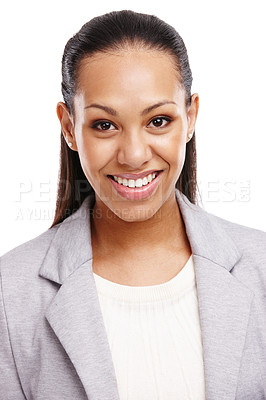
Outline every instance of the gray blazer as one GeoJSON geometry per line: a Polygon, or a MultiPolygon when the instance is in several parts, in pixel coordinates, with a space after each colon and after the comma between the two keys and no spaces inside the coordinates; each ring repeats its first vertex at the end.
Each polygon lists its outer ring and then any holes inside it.
{"type": "MultiPolygon", "coordinates": [[[[88,207],[94,199],[88,196],[77,211],[61,223],[43,233],[39,236],[11,250],[0,258],[1,278],[0,313],[0,400],[119,400],[115,373],[92,270],[92,256],[88,207]]],[[[206,393],[206,400],[266,400],[266,233],[230,222],[208,213],[200,207],[192,204],[177,190],[176,195],[192,250],[195,266],[203,344],[206,393]]]]}

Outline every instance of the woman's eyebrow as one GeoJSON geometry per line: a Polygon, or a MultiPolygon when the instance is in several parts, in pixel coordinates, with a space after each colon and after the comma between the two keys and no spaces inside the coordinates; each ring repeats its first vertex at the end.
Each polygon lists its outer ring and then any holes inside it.
{"type": "MultiPolygon", "coordinates": [[[[93,108],[97,108],[101,109],[114,116],[116,116],[118,115],[117,111],[110,107],[101,105],[96,103],[92,103],[84,108],[84,109],[93,108]]],[[[176,104],[175,102],[167,100],[166,100],[154,104],[146,108],[141,112],[141,116],[143,116],[147,114],[154,109],[166,104],[176,104]]]]}

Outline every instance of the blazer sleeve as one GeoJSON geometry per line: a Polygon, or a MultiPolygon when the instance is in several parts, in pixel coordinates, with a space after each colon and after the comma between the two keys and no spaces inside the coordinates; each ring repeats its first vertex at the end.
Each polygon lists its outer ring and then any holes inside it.
{"type": "Polygon", "coordinates": [[[7,321],[4,307],[4,303],[2,287],[2,283],[1,270],[0,272],[0,399],[11,400],[27,400],[23,392],[18,375],[15,363],[13,356],[11,345],[9,337],[7,321]]]}

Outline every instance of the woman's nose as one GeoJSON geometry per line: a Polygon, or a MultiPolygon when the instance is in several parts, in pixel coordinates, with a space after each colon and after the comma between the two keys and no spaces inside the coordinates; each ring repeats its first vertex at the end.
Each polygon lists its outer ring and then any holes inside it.
{"type": "Polygon", "coordinates": [[[120,139],[118,152],[117,157],[118,162],[122,165],[126,165],[132,169],[138,169],[143,166],[143,164],[147,163],[152,157],[152,151],[150,146],[147,142],[147,138],[145,137],[145,133],[141,131],[132,131],[130,132],[124,132],[120,139]]]}

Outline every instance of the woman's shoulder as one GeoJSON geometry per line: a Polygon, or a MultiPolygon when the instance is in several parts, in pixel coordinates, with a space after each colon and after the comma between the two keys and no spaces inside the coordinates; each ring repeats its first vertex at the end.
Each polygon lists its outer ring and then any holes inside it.
{"type": "MultiPolygon", "coordinates": [[[[238,261],[233,268],[231,272],[236,278],[248,287],[255,293],[264,296],[266,285],[266,232],[254,228],[239,224],[212,214],[208,213],[213,222],[219,227],[220,231],[229,236],[233,242],[240,256],[238,261]]],[[[228,252],[228,249],[224,247],[224,252],[228,252]]]]}
{"type": "Polygon", "coordinates": [[[195,218],[201,228],[204,226],[206,228],[200,230],[202,235],[208,239],[205,243],[207,247],[211,247],[214,251],[218,251],[223,254],[222,258],[227,259],[233,251],[236,256],[234,265],[230,270],[231,274],[255,294],[260,297],[265,296],[266,282],[266,232],[261,230],[234,222],[211,213],[198,205],[194,207],[196,217],[195,218]]]}
{"type": "Polygon", "coordinates": [[[218,223],[219,223],[226,233],[230,235],[235,243],[236,243],[238,247],[245,249],[253,250],[260,249],[266,253],[266,232],[255,228],[244,225],[225,219],[213,214],[208,213],[211,218],[218,223]]]}
{"type": "Polygon", "coordinates": [[[185,218],[185,220],[190,226],[194,226],[193,232],[199,228],[200,228],[200,232],[209,240],[214,242],[227,243],[223,238],[227,237],[231,238],[238,248],[248,251],[254,252],[258,251],[264,254],[266,259],[266,232],[255,228],[240,224],[219,216],[210,212],[203,206],[201,202],[197,202],[196,204],[191,203],[188,199],[178,192],[176,193],[179,200],[179,204],[181,205],[182,213],[185,218]]]}
{"type": "Polygon", "coordinates": [[[41,264],[59,227],[61,225],[59,224],[53,227],[48,229],[39,235],[17,246],[3,254],[0,258],[0,274],[10,274],[14,275],[17,270],[20,274],[29,272],[33,272],[32,269],[36,270],[41,264]]]}
{"type": "Polygon", "coordinates": [[[229,234],[240,246],[244,245],[249,247],[256,246],[262,246],[265,250],[266,246],[266,232],[258,229],[237,223],[225,218],[223,218],[207,210],[199,199],[195,204],[189,201],[187,197],[177,190],[176,191],[176,196],[181,207],[182,213],[186,220],[190,223],[202,227],[204,231],[208,230],[213,234],[217,232],[220,236],[229,234]]]}
{"type": "MultiPolygon", "coordinates": [[[[262,270],[266,275],[266,232],[256,228],[243,225],[221,217],[202,209],[203,213],[206,215],[205,220],[207,219],[210,224],[212,231],[218,232],[216,239],[220,237],[220,243],[227,243],[223,240],[225,236],[231,240],[234,244],[242,258],[242,262],[246,261],[246,262],[257,266],[257,269],[262,270]]],[[[225,247],[223,251],[227,252],[229,250],[225,247]]]]}

